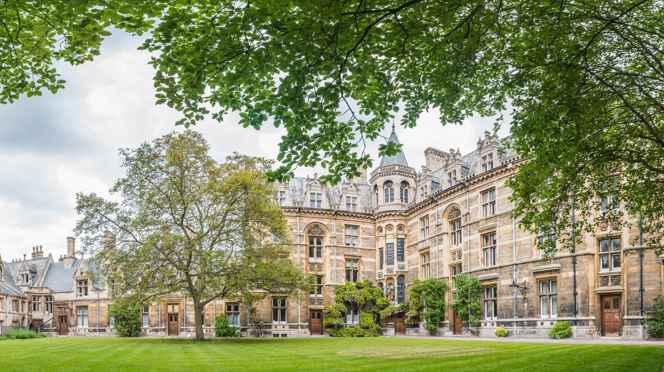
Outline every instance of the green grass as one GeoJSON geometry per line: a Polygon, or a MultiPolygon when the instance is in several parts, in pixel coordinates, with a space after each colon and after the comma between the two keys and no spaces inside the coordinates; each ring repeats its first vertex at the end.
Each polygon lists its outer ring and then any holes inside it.
{"type": "Polygon", "coordinates": [[[194,342],[188,340],[168,339],[77,338],[76,337],[0,341],[0,371],[50,371],[65,370],[88,371],[202,371],[371,371],[601,371],[660,372],[664,363],[664,347],[650,346],[514,343],[435,339],[411,339],[387,337],[375,338],[354,338],[252,339],[194,342]]]}

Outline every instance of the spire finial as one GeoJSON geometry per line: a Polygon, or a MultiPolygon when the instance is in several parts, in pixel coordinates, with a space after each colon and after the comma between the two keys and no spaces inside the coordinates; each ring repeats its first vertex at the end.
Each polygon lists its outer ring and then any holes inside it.
{"type": "Polygon", "coordinates": [[[393,118],[392,127],[392,133],[395,133],[395,121],[393,118]]]}

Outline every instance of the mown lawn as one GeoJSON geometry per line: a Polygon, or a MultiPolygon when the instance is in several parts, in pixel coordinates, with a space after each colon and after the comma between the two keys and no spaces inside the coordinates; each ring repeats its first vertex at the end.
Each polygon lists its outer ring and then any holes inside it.
{"type": "Polygon", "coordinates": [[[23,340],[0,340],[0,371],[51,371],[66,370],[89,371],[350,371],[601,371],[660,372],[664,363],[664,347],[648,346],[506,343],[443,339],[359,338],[246,339],[193,342],[188,340],[170,339],[75,338],[76,337],[23,340]]]}

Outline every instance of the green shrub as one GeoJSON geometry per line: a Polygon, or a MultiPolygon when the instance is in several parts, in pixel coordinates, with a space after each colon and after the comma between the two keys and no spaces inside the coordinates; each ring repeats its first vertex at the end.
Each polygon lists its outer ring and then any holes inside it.
{"type": "Polygon", "coordinates": [[[5,336],[8,339],[28,339],[46,337],[46,335],[35,331],[24,328],[15,328],[10,330],[9,330],[5,336]]]}
{"type": "Polygon", "coordinates": [[[214,325],[215,331],[215,337],[238,337],[239,333],[237,328],[230,325],[228,321],[224,315],[220,315],[216,317],[214,325]]]}
{"type": "Polygon", "coordinates": [[[323,323],[326,331],[330,336],[349,337],[361,337],[376,336],[382,333],[381,325],[385,318],[394,313],[397,309],[389,304],[389,302],[384,296],[381,289],[375,286],[370,282],[366,280],[361,282],[350,282],[336,288],[335,291],[335,303],[325,306],[324,313],[325,315],[323,323]],[[346,325],[345,320],[348,310],[351,307],[359,310],[359,324],[351,325],[346,325]]]}
{"type": "Polygon", "coordinates": [[[461,274],[454,277],[454,283],[456,290],[453,297],[452,307],[455,312],[467,325],[474,326],[478,323],[480,314],[480,290],[481,288],[479,279],[469,274],[461,274]]]}
{"type": "Polygon", "coordinates": [[[656,300],[655,305],[655,309],[654,313],[650,319],[646,323],[647,328],[649,337],[654,338],[664,338],[664,297],[660,296],[656,300]]]}
{"type": "Polygon", "coordinates": [[[507,337],[509,333],[508,334],[508,330],[505,327],[499,326],[495,328],[495,335],[498,337],[507,337]]]}
{"type": "Polygon", "coordinates": [[[119,335],[123,337],[136,337],[140,336],[141,330],[140,306],[138,303],[127,301],[119,301],[111,305],[109,313],[114,319],[114,328],[119,335]]]}
{"type": "Polygon", "coordinates": [[[570,323],[566,321],[556,321],[556,322],[549,332],[549,337],[556,339],[568,338],[572,336],[572,329],[570,323]]]}
{"type": "Polygon", "coordinates": [[[409,326],[413,326],[423,320],[424,326],[432,335],[437,334],[439,325],[444,319],[445,306],[444,297],[447,289],[447,285],[444,281],[437,279],[429,279],[425,280],[416,280],[409,290],[409,310],[406,315],[406,321],[409,326]]]}

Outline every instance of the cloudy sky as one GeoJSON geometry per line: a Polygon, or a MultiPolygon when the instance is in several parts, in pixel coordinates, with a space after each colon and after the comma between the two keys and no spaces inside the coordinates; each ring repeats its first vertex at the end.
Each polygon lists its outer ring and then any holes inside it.
{"type": "MultiPolygon", "coordinates": [[[[4,261],[30,254],[32,245],[43,245],[44,251],[57,257],[66,251],[66,237],[71,235],[76,219],[75,192],[94,192],[105,195],[114,180],[122,174],[117,153],[118,148],[136,146],[175,129],[174,123],[179,117],[178,112],[154,104],[151,66],[147,65],[148,53],[135,49],[141,41],[118,32],[105,42],[102,55],[93,62],[77,67],[61,66],[60,71],[67,82],[65,90],[53,95],[48,93],[41,97],[23,99],[11,105],[0,106],[0,255],[4,261]]],[[[422,114],[416,129],[396,129],[410,165],[419,168],[424,162],[423,150],[429,146],[443,149],[460,148],[463,153],[473,150],[479,136],[494,125],[490,119],[471,118],[462,126],[440,126],[436,111],[422,114]]],[[[202,132],[210,143],[215,157],[220,160],[233,151],[272,158],[276,157],[281,130],[266,126],[261,132],[237,125],[237,115],[229,115],[222,124],[211,121],[202,122],[196,129],[202,132]]],[[[378,143],[373,143],[368,150],[376,157],[378,143]]],[[[312,170],[300,169],[298,175],[312,174],[312,170]]],[[[502,127],[501,134],[506,135],[508,129],[502,127]]]]}

